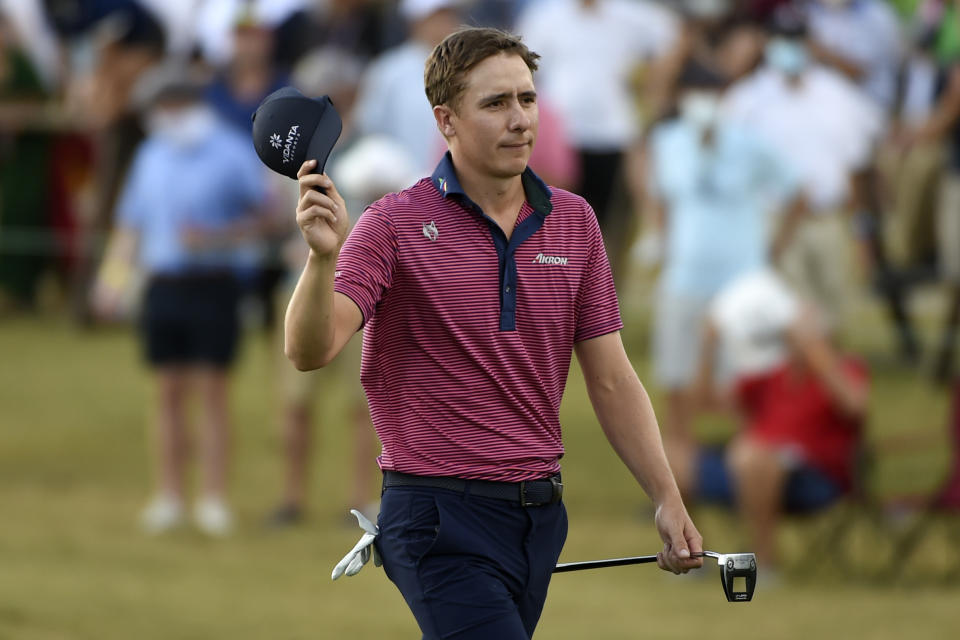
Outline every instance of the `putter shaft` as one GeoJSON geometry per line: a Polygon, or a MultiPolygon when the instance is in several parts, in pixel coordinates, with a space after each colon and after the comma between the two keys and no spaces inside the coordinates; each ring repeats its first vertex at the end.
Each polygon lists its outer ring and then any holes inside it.
{"type": "Polygon", "coordinates": [[[640,556],[588,561],[565,563],[557,564],[553,573],[558,573],[598,568],[650,563],[654,563],[658,560],[656,555],[649,555],[645,556],[640,556]]]}
{"type": "MultiPolygon", "coordinates": [[[[565,563],[557,564],[553,573],[559,573],[582,570],[649,563],[654,563],[658,560],[656,555],[647,555],[643,556],[638,556],[588,561],[565,563]]],[[[719,559],[721,554],[711,551],[705,551],[692,553],[690,557],[710,557],[719,559]]]]}

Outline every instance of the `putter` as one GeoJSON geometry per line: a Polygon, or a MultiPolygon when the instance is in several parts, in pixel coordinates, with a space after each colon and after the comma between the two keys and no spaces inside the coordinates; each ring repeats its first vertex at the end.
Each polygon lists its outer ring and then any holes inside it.
{"type": "MultiPolygon", "coordinates": [[[[716,559],[721,570],[721,582],[728,602],[747,602],[751,600],[756,586],[757,568],[755,554],[749,553],[721,554],[710,550],[697,553],[693,553],[693,557],[708,557],[716,559]],[[745,589],[741,591],[734,590],[735,580],[738,576],[744,578],[745,589]]],[[[658,560],[656,555],[629,557],[557,564],[553,573],[559,573],[589,569],[649,563],[654,563],[658,560]]]]}

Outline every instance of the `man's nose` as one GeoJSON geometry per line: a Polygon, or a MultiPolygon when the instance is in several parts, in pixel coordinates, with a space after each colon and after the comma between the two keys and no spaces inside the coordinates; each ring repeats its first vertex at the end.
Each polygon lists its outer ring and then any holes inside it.
{"type": "Polygon", "coordinates": [[[511,130],[520,131],[524,131],[530,128],[532,120],[531,114],[518,102],[513,104],[511,111],[510,128],[511,130]]]}

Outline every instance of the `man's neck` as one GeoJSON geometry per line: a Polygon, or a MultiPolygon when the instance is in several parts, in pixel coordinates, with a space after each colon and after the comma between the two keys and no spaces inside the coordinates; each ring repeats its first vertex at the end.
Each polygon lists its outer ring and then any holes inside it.
{"type": "Polygon", "coordinates": [[[522,179],[520,175],[500,179],[487,176],[482,176],[468,170],[461,169],[454,160],[454,165],[460,185],[468,197],[479,206],[490,217],[497,221],[505,231],[511,230],[517,215],[525,199],[522,179]]]}

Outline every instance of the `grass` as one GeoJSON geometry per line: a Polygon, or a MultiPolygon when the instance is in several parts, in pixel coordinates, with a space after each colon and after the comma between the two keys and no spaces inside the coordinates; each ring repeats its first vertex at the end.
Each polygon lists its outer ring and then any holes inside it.
{"type": "MultiPolygon", "coordinates": [[[[331,380],[318,390],[318,424],[310,520],[297,530],[267,531],[259,524],[279,492],[280,451],[276,424],[275,359],[268,340],[248,337],[236,374],[233,400],[236,422],[231,493],[239,518],[239,531],[227,540],[210,541],[189,530],[159,538],[147,538],[137,529],[136,516],[150,489],[148,421],[151,388],[130,333],[120,330],[81,332],[52,317],[7,319],[0,326],[0,640],[108,639],[419,638],[415,624],[396,590],[379,570],[368,566],[359,576],[330,582],[331,567],[356,540],[359,530],[345,525],[349,439],[341,420],[344,380],[331,380]]],[[[835,571],[758,590],[752,605],[726,604],[714,569],[678,578],[646,566],[556,576],[537,636],[550,639],[618,638],[954,638],[959,588],[872,586],[845,579],[835,571]]],[[[570,531],[564,561],[654,552],[659,547],[645,498],[606,444],[593,417],[575,366],[562,409],[568,453],[564,463],[570,531]]],[[[911,432],[940,433],[947,410],[946,395],[919,378],[916,371],[876,366],[870,436],[878,438],[911,432]]],[[[929,491],[937,482],[949,458],[945,446],[879,460],[876,471],[877,487],[884,493],[929,491]]],[[[702,511],[697,521],[711,548],[734,551],[742,542],[734,519],[725,513],[702,511]]],[[[856,337],[857,349],[878,351],[886,338],[873,310],[856,337]]],[[[644,327],[635,324],[624,334],[630,354],[646,354],[644,327]]],[[[715,433],[730,428],[724,421],[707,421],[701,428],[715,433]]],[[[638,370],[646,377],[646,362],[638,357],[638,370]]]]}

